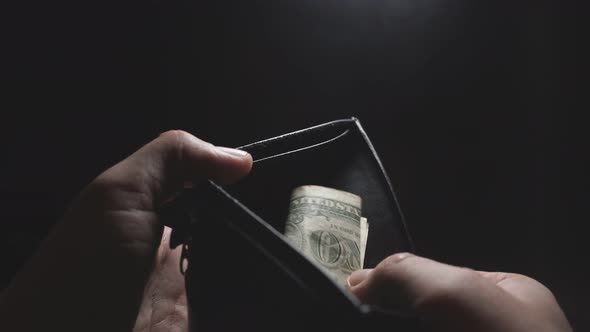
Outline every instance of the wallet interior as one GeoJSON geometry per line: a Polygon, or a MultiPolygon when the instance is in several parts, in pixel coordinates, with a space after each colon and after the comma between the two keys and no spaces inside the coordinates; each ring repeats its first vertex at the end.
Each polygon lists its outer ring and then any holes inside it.
{"type": "Polygon", "coordinates": [[[371,268],[393,253],[411,250],[412,245],[402,216],[389,181],[375,152],[367,136],[355,119],[338,121],[264,141],[240,147],[253,155],[254,163],[251,173],[237,184],[224,187],[228,192],[282,234],[285,225],[292,190],[298,186],[311,184],[329,187],[353,193],[362,198],[362,215],[368,219],[370,225],[364,267],[371,268]]]}

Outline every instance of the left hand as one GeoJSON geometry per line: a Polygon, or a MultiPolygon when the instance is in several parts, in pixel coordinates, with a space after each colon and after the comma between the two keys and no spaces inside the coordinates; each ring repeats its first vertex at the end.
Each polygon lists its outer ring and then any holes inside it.
{"type": "Polygon", "coordinates": [[[62,221],[57,224],[36,255],[14,279],[11,285],[0,294],[0,330],[13,331],[142,331],[187,331],[186,297],[183,279],[179,271],[180,248],[171,251],[168,246],[169,231],[160,224],[155,210],[163,202],[183,187],[185,183],[207,178],[223,183],[235,181],[250,172],[253,159],[246,152],[213,146],[183,131],[173,131],[165,133],[98,177],[84,190],[73,204],[62,221]]]}

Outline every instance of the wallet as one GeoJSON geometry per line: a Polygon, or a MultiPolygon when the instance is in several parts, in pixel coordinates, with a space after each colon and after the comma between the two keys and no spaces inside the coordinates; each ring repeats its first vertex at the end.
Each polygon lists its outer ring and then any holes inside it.
{"type": "Polygon", "coordinates": [[[411,315],[362,304],[342,286],[336,284],[322,271],[287,242],[282,234],[287,216],[291,192],[295,187],[311,184],[329,187],[350,192],[362,197],[362,212],[370,224],[364,263],[365,268],[373,267],[386,257],[398,252],[413,251],[413,245],[389,179],[375,150],[357,118],[334,121],[239,147],[252,155],[254,163],[250,174],[235,184],[224,186],[208,181],[186,190],[160,208],[160,218],[173,229],[170,243],[171,247],[183,246],[180,267],[185,276],[189,313],[189,325],[192,331],[379,331],[385,328],[390,331],[419,331],[418,320],[411,315]]]}

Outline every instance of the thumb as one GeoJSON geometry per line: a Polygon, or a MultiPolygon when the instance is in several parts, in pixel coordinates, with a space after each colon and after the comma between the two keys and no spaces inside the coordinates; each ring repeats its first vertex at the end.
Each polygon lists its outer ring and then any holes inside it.
{"type": "MultiPolygon", "coordinates": [[[[371,270],[355,271],[349,279],[349,288],[362,302],[388,309],[415,313],[424,321],[452,330],[461,330],[468,327],[481,331],[488,331],[487,327],[492,322],[495,327],[507,327],[510,323],[499,318],[522,310],[518,304],[509,294],[474,270],[444,264],[408,253],[400,253],[387,258],[371,270]]],[[[506,331],[513,330],[499,328],[506,331]]]]}
{"type": "Polygon", "coordinates": [[[400,253],[387,257],[373,269],[368,269],[356,271],[350,276],[348,283],[351,291],[363,302],[381,306],[385,308],[400,310],[413,310],[428,298],[440,292],[444,289],[447,291],[465,277],[469,270],[444,264],[408,253],[400,253]]]}
{"type": "Polygon", "coordinates": [[[245,175],[249,172],[252,166],[252,157],[245,151],[216,146],[201,140],[190,134],[179,130],[164,132],[157,138],[140,149],[123,161],[104,172],[92,182],[92,186],[110,191],[114,189],[120,192],[139,194],[133,196],[141,198],[133,202],[125,201],[125,208],[152,209],[180,189],[184,183],[207,178],[223,183],[232,182],[245,175]],[[130,203],[137,206],[129,206],[130,203]]]}

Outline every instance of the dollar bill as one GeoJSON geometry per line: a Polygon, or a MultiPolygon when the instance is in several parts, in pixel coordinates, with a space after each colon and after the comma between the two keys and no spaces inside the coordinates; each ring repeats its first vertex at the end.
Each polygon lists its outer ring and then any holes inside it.
{"type": "Polygon", "coordinates": [[[361,221],[360,228],[360,256],[361,268],[363,268],[365,255],[367,240],[368,239],[369,225],[367,218],[362,217],[360,223],[361,221]]]}
{"type": "Polygon", "coordinates": [[[316,263],[331,277],[340,284],[345,284],[348,277],[352,272],[363,267],[364,258],[369,226],[367,219],[361,216],[361,209],[362,201],[360,197],[352,193],[325,187],[313,185],[306,185],[295,188],[292,193],[289,208],[289,213],[284,234],[289,242],[294,246],[304,255],[316,263]]]}

